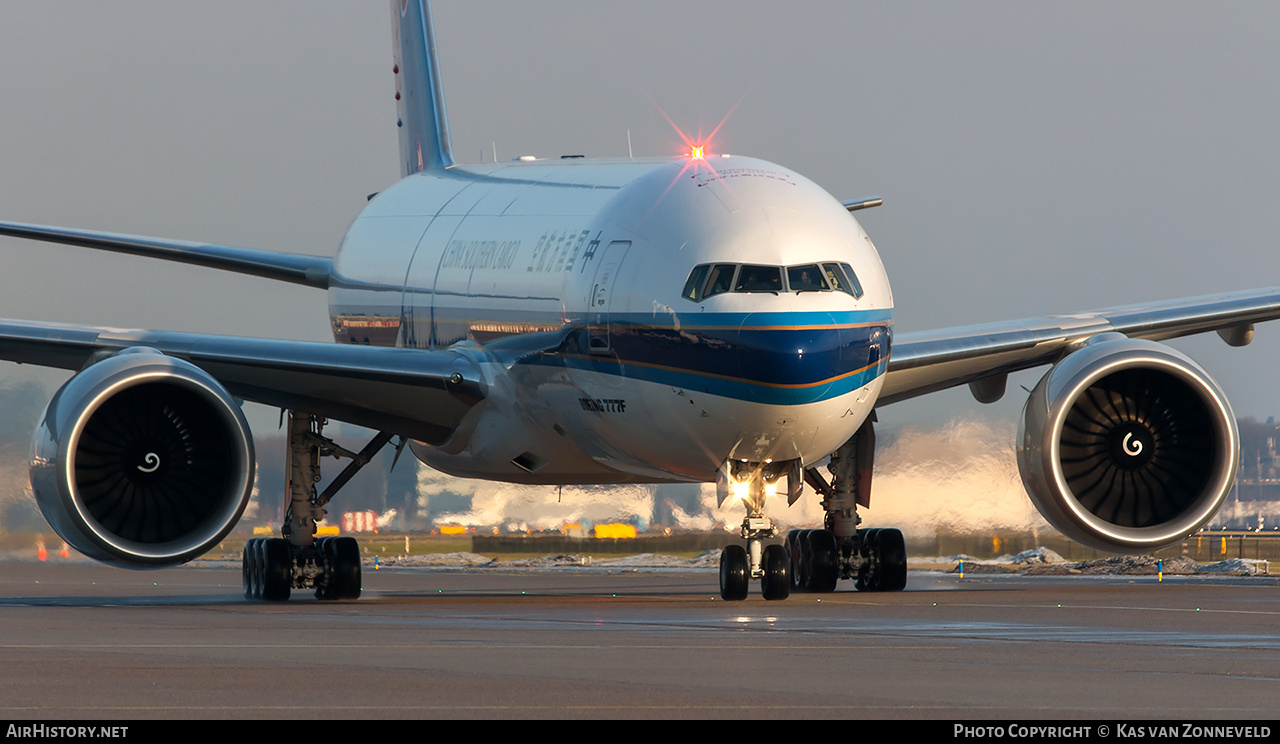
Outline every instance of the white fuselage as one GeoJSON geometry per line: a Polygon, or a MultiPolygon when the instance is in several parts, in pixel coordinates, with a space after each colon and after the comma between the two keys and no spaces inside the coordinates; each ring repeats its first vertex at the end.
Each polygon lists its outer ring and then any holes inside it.
{"type": "Polygon", "coordinates": [[[839,202],[809,180],[776,165],[743,157],[639,161],[559,160],[471,166],[409,176],[373,198],[351,227],[336,257],[329,308],[338,342],[462,349],[482,369],[488,391],[449,443],[436,447],[414,442],[413,453],[432,467],[452,475],[531,483],[602,483],[712,480],[727,458],[752,462],[798,460],[806,467],[831,453],[854,433],[874,406],[886,368],[892,324],[892,296],[879,258],[867,235],[839,202]],[[853,268],[862,291],[796,290],[809,265],[831,267],[838,263],[853,268]],[[696,267],[742,267],[736,286],[716,294],[689,278],[696,267]],[[785,287],[749,284],[748,270],[779,278],[785,287]]]}

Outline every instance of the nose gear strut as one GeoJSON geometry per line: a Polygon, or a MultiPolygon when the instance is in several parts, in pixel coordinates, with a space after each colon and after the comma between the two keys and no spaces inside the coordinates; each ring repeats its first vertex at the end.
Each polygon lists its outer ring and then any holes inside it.
{"type": "Polygon", "coordinates": [[[777,482],[785,475],[791,490],[799,488],[798,471],[788,463],[756,463],[728,462],[726,466],[728,483],[724,485],[742,499],[747,512],[742,524],[740,533],[748,546],[731,545],[722,550],[720,562],[720,581],[722,598],[726,600],[741,600],[747,597],[750,579],[760,579],[763,597],[769,601],[788,598],[792,586],[790,558],[785,547],[778,544],[767,544],[763,541],[775,538],[778,533],[771,519],[763,514],[767,492],[776,491],[777,482]]]}

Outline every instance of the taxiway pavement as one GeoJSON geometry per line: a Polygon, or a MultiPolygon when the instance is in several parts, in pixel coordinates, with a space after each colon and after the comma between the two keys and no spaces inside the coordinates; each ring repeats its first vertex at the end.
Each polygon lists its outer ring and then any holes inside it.
{"type": "Polygon", "coordinates": [[[136,572],[75,563],[0,563],[0,713],[13,719],[284,718],[802,718],[1087,719],[1120,722],[1138,719],[1271,719],[1280,707],[1280,579],[1273,577],[1024,576],[959,576],[938,572],[912,572],[905,593],[859,594],[845,581],[833,595],[796,594],[786,601],[765,602],[756,591],[743,603],[720,600],[715,570],[569,568],[549,570],[411,568],[364,570],[364,596],[356,602],[319,602],[305,594],[285,603],[246,602],[237,565],[136,572]]]}

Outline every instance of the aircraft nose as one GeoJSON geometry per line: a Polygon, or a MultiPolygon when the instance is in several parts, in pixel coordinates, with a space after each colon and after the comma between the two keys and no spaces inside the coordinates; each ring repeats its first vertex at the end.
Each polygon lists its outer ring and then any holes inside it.
{"type": "Polygon", "coordinates": [[[835,380],[851,371],[845,348],[850,341],[847,330],[841,328],[828,313],[810,313],[801,322],[789,321],[784,325],[771,321],[766,313],[754,313],[745,317],[739,329],[737,349],[739,371],[742,379],[748,381],[757,401],[779,404],[799,404],[822,400],[835,380]]]}

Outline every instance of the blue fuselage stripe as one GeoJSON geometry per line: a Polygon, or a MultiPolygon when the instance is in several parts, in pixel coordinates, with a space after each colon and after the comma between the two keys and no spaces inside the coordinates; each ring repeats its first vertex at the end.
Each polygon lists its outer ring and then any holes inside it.
{"type": "MultiPolygon", "coordinates": [[[[453,313],[436,311],[437,338],[459,340],[469,337],[496,352],[516,355],[519,364],[559,367],[645,381],[747,401],[784,405],[811,403],[847,394],[871,382],[886,370],[891,339],[892,311],[777,313],[723,313],[656,316],[652,314],[617,314],[587,318],[562,318],[556,331],[551,317],[528,317],[529,334],[509,333],[486,343],[476,329],[493,327],[494,323],[476,320],[474,311],[453,313]],[[557,342],[548,349],[548,339],[557,342]],[[466,312],[467,320],[456,317],[466,312]]],[[[520,323],[507,319],[509,327],[520,323]]]]}

